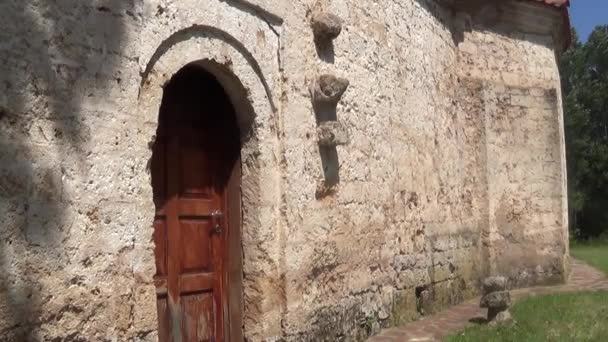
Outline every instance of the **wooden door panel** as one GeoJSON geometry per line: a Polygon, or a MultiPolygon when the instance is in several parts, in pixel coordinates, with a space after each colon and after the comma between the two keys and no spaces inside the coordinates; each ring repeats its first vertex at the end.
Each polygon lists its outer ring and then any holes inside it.
{"type": "Polygon", "coordinates": [[[180,294],[186,294],[196,292],[212,290],[216,284],[217,281],[214,273],[210,272],[202,272],[196,273],[184,274],[180,276],[180,294]]]}
{"type": "Polygon", "coordinates": [[[212,293],[208,292],[205,292],[182,296],[181,301],[182,308],[184,315],[184,319],[182,320],[185,342],[194,342],[213,341],[213,337],[215,336],[215,322],[214,297],[212,293]]]}
{"type": "Polygon", "coordinates": [[[181,217],[206,217],[210,216],[213,211],[217,208],[217,204],[212,201],[206,199],[192,198],[180,198],[179,203],[179,211],[178,215],[181,217]]]}
{"type": "Polygon", "coordinates": [[[157,301],[158,333],[159,341],[165,342],[170,341],[169,309],[166,295],[158,296],[157,301]]]}
{"type": "Polygon", "coordinates": [[[210,220],[204,220],[180,219],[181,238],[180,249],[181,273],[207,272],[212,270],[211,257],[211,224],[210,220]]]}
{"type": "Polygon", "coordinates": [[[180,143],[180,155],[181,159],[180,172],[180,194],[184,196],[193,195],[200,197],[210,198],[212,195],[212,183],[211,174],[208,172],[201,172],[201,170],[208,170],[210,166],[206,156],[196,151],[194,146],[183,147],[180,143]]]}

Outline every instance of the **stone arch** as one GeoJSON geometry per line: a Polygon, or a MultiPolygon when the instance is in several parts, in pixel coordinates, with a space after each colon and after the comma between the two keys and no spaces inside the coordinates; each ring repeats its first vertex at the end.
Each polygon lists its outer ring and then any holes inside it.
{"type": "MultiPolygon", "coordinates": [[[[239,42],[217,29],[210,30],[189,28],[174,34],[156,50],[143,73],[138,98],[138,114],[145,122],[141,135],[152,142],[156,131],[159,110],[163,94],[163,86],[180,70],[186,65],[195,64],[212,74],[222,86],[230,99],[235,110],[241,134],[241,158],[242,176],[241,180],[243,277],[243,309],[244,333],[246,337],[263,333],[269,326],[262,327],[258,322],[261,316],[276,317],[276,324],[280,324],[278,309],[268,308],[267,302],[280,301],[278,288],[269,288],[266,284],[279,284],[278,259],[280,247],[276,238],[278,221],[275,214],[279,211],[280,191],[280,177],[277,157],[279,148],[274,121],[275,109],[272,99],[272,93],[256,60],[239,42]],[[268,311],[277,310],[274,314],[268,311]]],[[[151,224],[154,212],[149,172],[146,177],[149,185],[141,195],[149,199],[145,210],[146,218],[136,230],[136,239],[143,244],[148,244],[150,269],[147,274],[151,278],[154,273],[153,248],[150,244],[153,229],[151,224]]],[[[148,159],[153,154],[149,150],[148,159]]],[[[154,299],[147,298],[151,304],[154,299]]]]}
{"type": "MultiPolygon", "coordinates": [[[[242,56],[249,65],[251,69],[257,76],[265,91],[271,107],[274,113],[276,110],[276,106],[274,102],[272,92],[260,65],[256,59],[239,40],[228,33],[222,30],[212,26],[202,25],[195,25],[183,29],[175,33],[161,43],[151,57],[143,73],[140,88],[146,80],[148,75],[152,70],[160,58],[170,49],[177,44],[194,38],[203,37],[220,40],[229,45],[242,56]]],[[[209,71],[225,86],[236,87],[239,83],[238,79],[229,80],[224,77],[229,74],[223,68],[212,63],[205,63],[205,67],[209,68],[209,71]]]]}

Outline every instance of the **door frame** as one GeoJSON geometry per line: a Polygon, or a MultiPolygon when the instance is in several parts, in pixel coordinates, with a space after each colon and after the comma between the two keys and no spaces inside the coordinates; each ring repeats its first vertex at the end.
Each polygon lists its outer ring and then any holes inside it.
{"type": "MultiPolygon", "coordinates": [[[[206,216],[210,215],[211,225],[215,222],[224,228],[218,233],[211,233],[219,244],[214,247],[216,256],[209,255],[211,262],[217,266],[214,283],[216,283],[215,290],[219,292],[213,295],[214,300],[213,311],[221,311],[220,316],[216,316],[215,323],[214,335],[218,341],[243,341],[242,321],[243,301],[243,267],[241,193],[241,151],[242,147],[240,127],[229,125],[231,132],[225,131],[225,136],[240,140],[231,142],[231,169],[226,169],[228,178],[223,188],[220,201],[214,205],[221,211],[219,221],[213,218],[214,213],[209,212],[206,216]]],[[[175,180],[171,178],[171,173],[179,172],[168,164],[172,161],[178,164],[180,162],[170,158],[179,158],[180,153],[175,148],[181,149],[176,136],[171,135],[165,137],[163,132],[164,141],[157,151],[158,141],[154,145],[153,151],[163,154],[162,158],[164,171],[157,175],[170,178],[159,183],[151,182],[154,190],[154,186],[171,187],[172,183],[176,194],[179,192],[175,180]],[[171,146],[173,152],[167,146],[171,146]]],[[[172,242],[169,229],[177,229],[176,234],[180,232],[179,223],[175,222],[170,226],[169,210],[173,207],[173,215],[179,211],[179,205],[172,196],[172,192],[164,195],[167,201],[163,203],[163,207],[156,210],[166,211],[165,227],[163,231],[168,236],[163,238],[162,256],[168,258],[166,248],[172,248],[174,252],[186,247],[174,245],[180,239],[174,237],[172,242]]],[[[176,76],[183,72],[189,73],[195,72],[195,77],[204,77],[211,76],[217,87],[221,88],[225,98],[219,101],[226,101],[230,103],[230,107],[222,106],[225,110],[211,113],[215,115],[234,115],[233,121],[237,121],[237,112],[226,90],[213,74],[201,66],[194,64],[188,64],[173,75],[176,76]],[[208,76],[202,76],[203,72],[208,76]]],[[[169,313],[169,319],[172,323],[167,338],[172,339],[182,340],[181,329],[181,314],[176,314],[171,295],[167,293],[167,302],[169,313]]],[[[159,122],[156,129],[165,131],[171,127],[171,117],[166,117],[161,122],[160,117],[164,115],[172,115],[162,105],[159,109],[159,122]]],[[[170,273],[166,273],[167,280],[158,282],[159,286],[167,287],[172,279],[177,279],[181,273],[174,269],[172,277],[170,273]]],[[[214,165],[209,169],[205,164],[195,168],[192,172],[215,174],[214,165]]],[[[163,91],[163,104],[166,96],[170,96],[165,101],[177,101],[175,97],[163,91]]],[[[205,145],[203,153],[208,154],[207,149],[216,149],[211,145],[205,145]]],[[[206,106],[213,107],[214,105],[201,102],[203,112],[206,106]]],[[[187,96],[196,98],[196,94],[188,92],[187,96]]],[[[171,261],[166,261],[169,265],[167,270],[171,273],[171,261]]],[[[197,93],[199,89],[193,88],[187,88],[197,93]]],[[[171,216],[172,220],[179,220],[176,216],[171,216]]],[[[161,321],[168,317],[156,317],[161,321]]],[[[152,174],[157,170],[153,165],[152,174]]],[[[218,101],[214,97],[208,101],[218,101]]],[[[196,245],[188,247],[196,250],[196,245]]],[[[157,244],[154,254],[159,249],[157,244]]],[[[155,259],[160,256],[155,255],[155,259]]],[[[165,187],[164,191],[168,191],[165,187]]]]}
{"type": "MultiPolygon", "coordinates": [[[[137,104],[141,125],[142,145],[148,145],[154,138],[158,122],[158,112],[162,100],[163,88],[171,77],[188,64],[196,64],[215,76],[229,98],[235,111],[240,132],[241,151],[240,186],[240,222],[236,226],[240,228],[240,242],[230,236],[231,250],[238,250],[239,261],[232,259],[229,268],[234,268],[234,261],[242,271],[234,277],[243,279],[235,286],[229,286],[231,295],[227,330],[231,333],[230,339],[242,341],[239,336],[253,338],[270,334],[281,328],[280,313],[285,310],[284,278],[281,274],[283,256],[275,252],[284,248],[284,235],[273,213],[279,212],[281,204],[281,173],[276,171],[281,169],[276,153],[280,148],[275,125],[258,123],[277,123],[278,115],[260,73],[259,64],[251,59],[252,54],[219,38],[198,38],[189,40],[169,39],[167,44],[158,47],[148,62],[141,81],[137,104]],[[269,318],[263,326],[259,324],[260,314],[269,318]],[[277,236],[276,240],[265,240],[265,236],[277,236]],[[263,304],[270,301],[278,304],[270,307],[263,304]],[[266,255],[270,258],[258,259],[255,255],[266,255]],[[269,282],[273,285],[271,290],[266,286],[269,282]]],[[[149,220],[140,228],[137,238],[150,254],[149,269],[153,270],[146,277],[146,292],[150,295],[137,302],[141,309],[155,314],[145,322],[145,329],[157,328],[155,289],[152,279],[154,272],[154,255],[150,246],[151,227],[147,223],[152,221],[155,206],[151,200],[146,203],[149,220]]],[[[141,177],[142,186],[151,190],[150,173],[142,168],[141,177]]]]}
{"type": "Polygon", "coordinates": [[[233,167],[225,194],[225,206],[228,228],[226,232],[224,254],[224,283],[222,295],[222,301],[225,306],[223,310],[224,316],[224,330],[226,341],[243,341],[243,261],[242,238],[242,221],[241,217],[242,213],[241,200],[241,161],[240,157],[233,167]]]}

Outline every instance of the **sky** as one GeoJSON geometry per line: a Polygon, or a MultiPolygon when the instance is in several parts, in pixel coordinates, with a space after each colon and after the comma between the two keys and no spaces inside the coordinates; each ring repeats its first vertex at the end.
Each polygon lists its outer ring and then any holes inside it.
{"type": "Polygon", "coordinates": [[[586,41],[588,36],[592,31],[595,26],[602,24],[608,24],[608,0],[571,0],[570,11],[571,21],[577,32],[582,42],[586,41]]]}

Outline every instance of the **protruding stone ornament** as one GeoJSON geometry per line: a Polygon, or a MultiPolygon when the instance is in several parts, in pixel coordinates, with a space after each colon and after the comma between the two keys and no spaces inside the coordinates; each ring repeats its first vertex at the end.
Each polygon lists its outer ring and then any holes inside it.
{"type": "Polygon", "coordinates": [[[508,310],[511,305],[511,297],[509,291],[507,291],[507,279],[504,277],[489,277],[484,280],[482,286],[482,293],[483,295],[480,302],[480,307],[484,308],[488,308],[487,321],[491,324],[505,323],[510,322],[512,318],[508,310]]]}
{"type": "Polygon", "coordinates": [[[337,77],[330,74],[323,74],[310,83],[311,100],[318,125],[317,132],[318,137],[319,151],[323,166],[324,181],[318,188],[316,194],[316,199],[321,199],[334,193],[340,180],[339,175],[339,164],[337,156],[336,146],[348,143],[349,139],[349,135],[347,129],[337,121],[337,104],[348,87],[350,82],[346,79],[337,77]]]}
{"type": "Polygon", "coordinates": [[[341,78],[328,74],[321,75],[313,84],[311,91],[314,103],[321,104],[335,104],[339,101],[349,85],[349,81],[345,78],[341,78]]]}
{"type": "Polygon", "coordinates": [[[505,291],[507,286],[507,279],[504,277],[498,276],[494,276],[496,277],[489,277],[484,280],[482,286],[482,291],[483,295],[486,295],[492,292],[499,291],[505,291]]]}
{"type": "Polygon", "coordinates": [[[342,20],[335,15],[328,13],[322,13],[315,13],[312,18],[312,22],[311,25],[314,33],[315,39],[319,42],[328,42],[333,40],[339,36],[341,32],[342,28],[342,20]]]}
{"type": "Polygon", "coordinates": [[[327,121],[320,124],[317,129],[318,141],[319,145],[324,146],[332,146],[345,145],[349,143],[349,134],[348,130],[342,123],[335,121],[327,121]]]}
{"type": "Polygon", "coordinates": [[[480,303],[480,307],[485,308],[492,308],[504,310],[508,308],[511,304],[511,299],[509,291],[494,291],[496,292],[491,292],[483,296],[480,303]]]}

